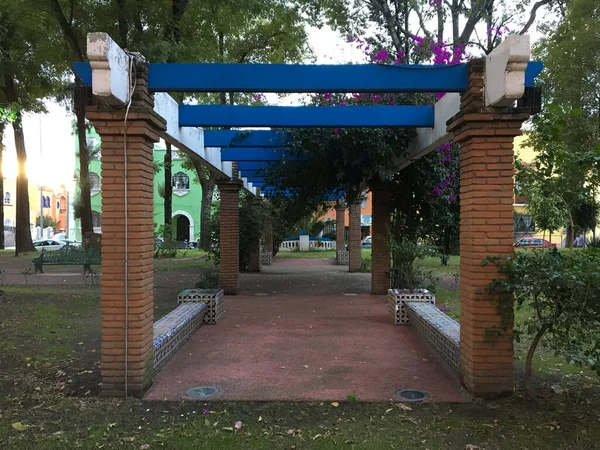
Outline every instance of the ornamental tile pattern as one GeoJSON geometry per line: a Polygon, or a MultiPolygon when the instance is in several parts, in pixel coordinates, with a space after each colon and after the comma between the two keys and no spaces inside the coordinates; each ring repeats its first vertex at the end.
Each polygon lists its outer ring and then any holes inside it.
{"type": "Polygon", "coordinates": [[[435,295],[426,289],[417,289],[413,290],[403,289],[388,289],[388,314],[395,325],[408,324],[410,320],[406,309],[405,302],[409,301],[414,302],[427,302],[435,305],[435,295]]]}
{"type": "Polygon", "coordinates": [[[203,303],[189,303],[180,305],[172,311],[153,324],[153,368],[154,374],[158,373],[168,361],[202,323],[208,308],[207,304],[203,303]]]}
{"type": "Polygon", "coordinates": [[[224,316],[224,298],[223,289],[186,289],[178,294],[178,304],[193,303],[206,303],[208,309],[204,318],[204,323],[215,324],[221,321],[224,316]]]}
{"type": "Polygon", "coordinates": [[[458,322],[449,317],[441,311],[433,304],[425,302],[419,302],[407,301],[405,305],[411,324],[417,332],[438,354],[456,373],[459,373],[460,349],[460,326],[458,322]]]}

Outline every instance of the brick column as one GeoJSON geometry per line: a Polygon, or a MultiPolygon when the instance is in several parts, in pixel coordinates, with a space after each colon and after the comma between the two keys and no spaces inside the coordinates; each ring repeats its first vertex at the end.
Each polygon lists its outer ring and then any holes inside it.
{"type": "Polygon", "coordinates": [[[390,192],[388,186],[380,182],[373,184],[371,189],[372,195],[372,256],[371,279],[371,294],[382,295],[387,294],[390,284],[389,277],[391,256],[389,244],[390,236],[390,192]]]}
{"type": "Polygon", "coordinates": [[[154,238],[153,204],[154,198],[153,143],[159,141],[159,132],[166,129],[164,120],[153,111],[154,97],[147,91],[147,66],[136,63],[137,82],[125,128],[124,124],[126,108],[114,109],[104,104],[87,108],[87,118],[92,122],[102,141],[101,171],[102,175],[102,253],[101,308],[102,330],[101,361],[102,395],[108,396],[143,395],[152,383],[153,363],[153,260],[154,238]],[[126,130],[126,154],[128,169],[125,173],[125,137],[126,130]],[[127,178],[128,193],[125,198],[125,182],[127,178]],[[126,346],[125,329],[127,329],[127,351],[126,346]],[[129,222],[126,229],[125,216],[129,222]],[[127,384],[125,379],[127,366],[127,384]]]}
{"type": "MultiPolygon", "coordinates": [[[[483,80],[484,60],[475,60],[468,64],[469,82],[468,89],[461,98],[461,111],[448,122],[448,131],[454,133],[454,141],[460,145],[460,295],[461,351],[460,368],[461,380],[470,393],[479,397],[493,397],[511,393],[513,389],[513,325],[512,308],[502,309],[499,305],[502,297],[490,294],[487,289],[491,281],[502,276],[493,264],[482,265],[482,260],[488,256],[513,255],[513,138],[519,135],[522,122],[528,118],[528,114],[506,108],[484,108],[483,80]]],[[[510,300],[510,295],[503,300],[510,300]]]]}
{"type": "Polygon", "coordinates": [[[243,185],[240,179],[217,181],[220,194],[220,255],[219,274],[220,286],[226,295],[237,295],[238,291],[239,265],[239,192],[243,185]]]}
{"type": "Polygon", "coordinates": [[[360,245],[361,237],[361,207],[360,202],[355,202],[350,205],[349,212],[349,272],[359,272],[361,264],[361,249],[360,245]]]}
{"type": "Polygon", "coordinates": [[[269,212],[265,217],[264,228],[263,226],[264,232],[264,251],[273,254],[273,221],[272,217],[269,212]]]}
{"type": "MultiPolygon", "coordinates": [[[[253,230],[253,235],[248,237],[250,241],[249,243],[250,247],[248,267],[248,272],[260,272],[261,260],[261,252],[260,241],[261,233],[260,226],[257,226],[257,229],[253,230]]],[[[254,198],[252,202],[253,207],[260,208],[262,201],[260,198],[254,198]]]]}
{"type": "Polygon", "coordinates": [[[336,212],[336,249],[337,263],[341,265],[342,264],[347,264],[348,260],[346,252],[347,252],[345,242],[345,214],[347,207],[343,204],[338,203],[335,208],[336,212]]]}

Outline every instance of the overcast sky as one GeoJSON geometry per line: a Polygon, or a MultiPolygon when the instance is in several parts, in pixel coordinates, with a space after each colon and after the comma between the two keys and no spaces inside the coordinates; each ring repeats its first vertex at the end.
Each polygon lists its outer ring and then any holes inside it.
{"type": "MultiPolygon", "coordinates": [[[[26,146],[28,157],[28,175],[31,183],[57,187],[64,183],[68,187],[72,184],[75,167],[75,138],[72,133],[72,125],[73,117],[66,111],[65,107],[52,102],[47,102],[48,114],[31,114],[24,117],[24,127],[26,146]]],[[[350,62],[358,63],[366,61],[364,54],[354,46],[344,41],[337,33],[326,27],[319,29],[310,27],[308,31],[309,43],[312,48],[318,64],[332,64],[350,62]]],[[[3,172],[5,178],[13,178],[16,173],[16,160],[12,128],[8,126],[4,138],[6,149],[3,156],[3,172]]],[[[298,96],[288,96],[281,104],[292,104],[297,101],[298,96]]],[[[534,30],[532,40],[538,38],[534,30]]]]}

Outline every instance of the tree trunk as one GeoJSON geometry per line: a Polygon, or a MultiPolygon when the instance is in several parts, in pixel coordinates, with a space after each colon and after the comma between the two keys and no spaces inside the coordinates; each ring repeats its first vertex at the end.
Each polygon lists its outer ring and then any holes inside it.
{"type": "Polygon", "coordinates": [[[212,200],[215,187],[215,179],[212,173],[207,173],[203,165],[196,161],[194,163],[202,189],[201,217],[200,226],[200,248],[205,251],[209,251],[211,246],[211,220],[212,200]]]}
{"type": "Polygon", "coordinates": [[[18,110],[14,121],[12,125],[14,132],[15,145],[16,151],[18,168],[16,186],[16,225],[15,248],[15,257],[24,252],[35,251],[32,241],[30,223],[30,210],[28,186],[28,181],[26,169],[27,156],[22,125],[22,112],[18,110]]]}
{"type": "Polygon", "coordinates": [[[4,147],[2,141],[5,127],[5,123],[0,122],[0,195],[2,195],[2,199],[0,199],[0,224],[1,228],[0,237],[0,249],[5,249],[4,228],[4,197],[3,174],[2,167],[3,157],[3,153],[4,147]]]}
{"type": "Polygon", "coordinates": [[[166,143],[166,150],[164,158],[164,241],[166,242],[172,240],[173,233],[172,232],[172,151],[170,143],[166,143]]]}
{"type": "Polygon", "coordinates": [[[93,224],[91,202],[91,189],[89,175],[89,152],[87,146],[86,133],[85,108],[85,97],[82,93],[85,88],[81,87],[80,95],[77,96],[75,107],[75,111],[77,123],[77,135],[79,147],[79,180],[80,202],[80,218],[82,238],[88,234],[93,232],[93,224]]]}
{"type": "Polygon", "coordinates": [[[548,331],[549,327],[548,325],[543,325],[540,329],[535,336],[531,345],[528,351],[526,359],[525,378],[525,384],[527,393],[529,397],[533,400],[535,400],[535,393],[533,385],[532,376],[532,360],[538,345],[540,341],[544,334],[548,331]]]}

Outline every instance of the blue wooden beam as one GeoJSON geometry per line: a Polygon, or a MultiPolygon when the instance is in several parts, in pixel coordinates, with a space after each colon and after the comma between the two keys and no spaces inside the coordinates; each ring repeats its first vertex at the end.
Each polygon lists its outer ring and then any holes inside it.
{"type": "Polygon", "coordinates": [[[347,93],[364,92],[380,93],[385,92],[461,92],[467,89],[467,64],[449,65],[401,65],[391,66],[371,64],[353,65],[304,65],[282,64],[226,64],[204,63],[172,63],[170,64],[150,64],[148,84],[150,90],[166,92],[267,92],[284,93],[343,92],[347,93]]]}
{"type": "Polygon", "coordinates": [[[272,166],[277,164],[277,162],[247,162],[241,161],[243,162],[238,162],[238,169],[241,170],[246,171],[250,171],[265,170],[272,166]]]}
{"type": "Polygon", "coordinates": [[[373,127],[434,127],[434,106],[350,106],[346,107],[288,106],[237,106],[215,105],[179,105],[179,123],[180,127],[193,126],[217,127],[222,126],[245,127],[373,127]]]}
{"type": "Polygon", "coordinates": [[[292,146],[292,139],[290,134],[286,132],[273,130],[204,130],[204,143],[205,147],[261,147],[259,148],[271,147],[275,148],[288,147],[292,146]]]}
{"type": "Polygon", "coordinates": [[[539,61],[533,61],[529,62],[525,71],[525,87],[535,87],[535,80],[539,75],[543,69],[543,63],[539,61]]]}
{"type": "MultiPolygon", "coordinates": [[[[446,66],[420,66],[402,65],[396,66],[370,65],[299,65],[221,64],[149,64],[149,89],[156,91],[193,91],[216,92],[218,86],[223,91],[272,92],[459,92],[466,90],[467,76],[465,64],[446,66]]],[[[72,68],[87,87],[92,85],[92,73],[89,62],[75,62],[72,68]]],[[[534,86],[535,77],[539,74],[543,66],[541,62],[531,62],[527,66],[525,86],[530,87],[534,86]]]]}
{"type": "Polygon", "coordinates": [[[252,162],[279,161],[286,156],[280,150],[276,150],[267,148],[225,148],[221,150],[221,161],[252,162]]]}

